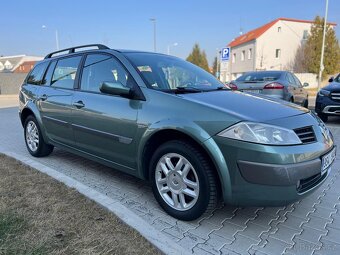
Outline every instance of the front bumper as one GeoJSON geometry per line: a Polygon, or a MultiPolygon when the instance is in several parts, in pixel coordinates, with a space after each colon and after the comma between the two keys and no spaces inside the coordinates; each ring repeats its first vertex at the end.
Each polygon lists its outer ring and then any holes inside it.
{"type": "MultiPolygon", "coordinates": [[[[332,139],[325,140],[320,128],[314,122],[313,127],[317,141],[312,143],[288,146],[277,146],[263,145],[241,141],[215,136],[213,138],[225,160],[229,176],[230,184],[222,186],[223,194],[230,194],[224,197],[225,203],[241,206],[277,206],[286,205],[301,199],[315,190],[324,182],[330,171],[330,166],[326,172],[321,174],[321,158],[335,147],[332,139]]],[[[291,122],[286,120],[287,125],[296,125],[293,117],[291,122]]],[[[297,119],[302,120],[307,117],[300,115],[297,119]]]]}
{"type": "Polygon", "coordinates": [[[315,110],[318,113],[322,113],[328,115],[335,115],[340,116],[340,102],[332,99],[332,98],[325,96],[320,96],[318,95],[316,99],[315,110]]]}
{"type": "Polygon", "coordinates": [[[310,161],[293,164],[288,164],[284,165],[278,164],[269,164],[246,161],[242,160],[238,161],[238,167],[242,176],[247,182],[251,183],[264,185],[285,186],[296,185],[302,180],[321,173],[321,159],[315,159],[310,161]]]}

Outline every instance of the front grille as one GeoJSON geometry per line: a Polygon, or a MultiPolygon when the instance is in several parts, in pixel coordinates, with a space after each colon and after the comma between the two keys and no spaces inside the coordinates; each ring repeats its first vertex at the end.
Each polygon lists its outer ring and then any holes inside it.
{"type": "Polygon", "coordinates": [[[331,98],[336,101],[340,101],[340,93],[331,93],[331,98]]]}
{"type": "Polygon", "coordinates": [[[310,126],[308,127],[306,127],[295,129],[294,130],[297,135],[300,139],[303,144],[315,142],[316,140],[315,134],[312,127],[310,126]]]}
{"type": "Polygon", "coordinates": [[[303,193],[311,189],[321,182],[321,181],[325,179],[327,175],[327,173],[324,173],[322,176],[319,172],[319,174],[314,175],[310,177],[300,180],[300,183],[298,187],[297,188],[297,192],[299,193],[303,193]]]}

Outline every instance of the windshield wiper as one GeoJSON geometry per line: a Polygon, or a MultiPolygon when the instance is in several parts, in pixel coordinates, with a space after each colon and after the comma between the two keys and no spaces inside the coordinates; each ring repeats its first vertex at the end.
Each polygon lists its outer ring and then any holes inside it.
{"type": "Polygon", "coordinates": [[[197,93],[205,91],[194,87],[189,86],[185,87],[178,86],[178,88],[177,86],[175,92],[180,93],[197,93]]]}
{"type": "Polygon", "coordinates": [[[225,86],[221,86],[219,87],[218,87],[214,90],[231,90],[231,89],[225,86]]]}

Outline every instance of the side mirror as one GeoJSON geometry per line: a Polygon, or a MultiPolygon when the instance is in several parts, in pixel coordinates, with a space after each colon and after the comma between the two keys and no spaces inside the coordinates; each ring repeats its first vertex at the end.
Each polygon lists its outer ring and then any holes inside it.
{"type": "Polygon", "coordinates": [[[100,87],[100,91],[103,93],[109,94],[122,96],[125,97],[130,97],[132,96],[132,92],[130,88],[124,86],[119,82],[103,82],[100,87]]]}
{"type": "Polygon", "coordinates": [[[308,87],[309,85],[309,83],[305,82],[304,84],[303,82],[303,87],[308,87]]]}
{"type": "Polygon", "coordinates": [[[328,81],[329,83],[330,81],[330,83],[334,81],[334,77],[331,77],[328,81]]]}

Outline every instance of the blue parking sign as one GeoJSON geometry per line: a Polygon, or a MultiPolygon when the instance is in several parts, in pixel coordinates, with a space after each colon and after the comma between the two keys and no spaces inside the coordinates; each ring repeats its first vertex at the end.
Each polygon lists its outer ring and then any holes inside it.
{"type": "Polygon", "coordinates": [[[227,61],[229,60],[230,52],[230,47],[225,47],[227,48],[222,48],[221,53],[221,60],[223,61],[227,61]]]}

